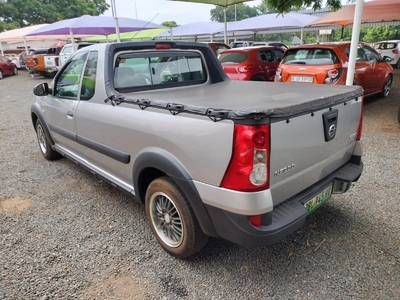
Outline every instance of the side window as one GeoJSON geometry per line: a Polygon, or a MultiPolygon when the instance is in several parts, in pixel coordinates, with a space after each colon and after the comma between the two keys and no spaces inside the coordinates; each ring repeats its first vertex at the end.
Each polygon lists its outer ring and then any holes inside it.
{"type": "Polygon", "coordinates": [[[367,61],[372,62],[378,62],[380,60],[379,56],[373,49],[368,46],[365,46],[364,44],[363,48],[365,52],[367,61]]]}
{"type": "Polygon", "coordinates": [[[356,60],[359,61],[367,61],[367,59],[364,49],[360,47],[358,47],[357,52],[357,56],[356,60]]]}
{"type": "Polygon", "coordinates": [[[145,53],[140,57],[136,54],[123,53],[117,56],[114,71],[114,86],[117,91],[122,92],[130,92],[139,89],[152,89],[161,88],[161,83],[163,89],[166,85],[179,86],[184,85],[197,84],[205,82],[207,78],[206,72],[200,55],[196,52],[158,52],[156,53],[145,53]]]}
{"type": "Polygon", "coordinates": [[[87,56],[87,52],[75,56],[66,67],[62,72],[55,83],[55,87],[54,96],[63,98],[67,98],[77,100],[78,96],[80,82],[82,78],[82,73],[85,61],[87,56]]]}
{"type": "Polygon", "coordinates": [[[280,62],[282,59],[284,51],[282,51],[278,49],[275,49],[273,50],[278,62],[280,62]]]}
{"type": "Polygon", "coordinates": [[[274,58],[273,57],[272,52],[268,51],[262,51],[258,53],[258,59],[264,62],[274,62],[274,58]]]}
{"type": "Polygon", "coordinates": [[[67,55],[72,53],[72,45],[67,45],[69,46],[64,46],[63,50],[62,48],[62,53],[63,55],[67,55]]]}
{"type": "Polygon", "coordinates": [[[95,92],[96,81],[97,65],[98,57],[98,53],[97,51],[93,51],[89,54],[84,71],[82,83],[80,99],[83,100],[88,100],[92,98],[95,92]]]}

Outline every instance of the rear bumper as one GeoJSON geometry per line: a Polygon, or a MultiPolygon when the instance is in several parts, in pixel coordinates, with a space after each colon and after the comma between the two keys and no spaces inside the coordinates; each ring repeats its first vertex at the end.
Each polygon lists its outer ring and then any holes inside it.
{"type": "Polygon", "coordinates": [[[46,67],[45,70],[45,72],[52,73],[58,72],[58,68],[56,67],[46,67]]]}
{"type": "Polygon", "coordinates": [[[232,212],[206,204],[206,208],[213,223],[216,234],[220,237],[246,247],[252,247],[265,246],[273,243],[298,230],[304,223],[308,215],[303,203],[316,195],[328,186],[332,184],[336,187],[342,186],[341,192],[346,192],[349,188],[352,182],[357,181],[361,174],[363,169],[362,161],[356,164],[350,162],[340,168],[333,173],[304,191],[285,201],[274,207],[272,211],[262,214],[262,227],[255,227],[250,224],[246,215],[239,214],[232,212]]]}
{"type": "Polygon", "coordinates": [[[39,74],[39,71],[35,68],[30,67],[26,67],[26,68],[30,74],[39,74]]]}

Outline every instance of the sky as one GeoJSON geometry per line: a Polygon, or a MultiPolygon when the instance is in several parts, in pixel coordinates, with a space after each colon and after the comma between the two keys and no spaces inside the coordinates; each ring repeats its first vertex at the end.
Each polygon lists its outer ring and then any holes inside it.
{"type": "MultiPolygon", "coordinates": [[[[195,22],[205,22],[210,21],[210,10],[216,7],[213,5],[197,3],[189,3],[177,1],[161,0],[115,0],[115,4],[117,13],[117,17],[125,17],[137,19],[145,21],[150,21],[154,23],[160,24],[165,21],[174,21],[179,25],[183,25],[195,22]]],[[[254,6],[261,4],[261,0],[254,0],[246,3],[247,5],[254,6]]],[[[103,14],[112,17],[112,10],[110,9],[103,14]]],[[[106,1],[111,5],[111,0],[106,1]]]]}

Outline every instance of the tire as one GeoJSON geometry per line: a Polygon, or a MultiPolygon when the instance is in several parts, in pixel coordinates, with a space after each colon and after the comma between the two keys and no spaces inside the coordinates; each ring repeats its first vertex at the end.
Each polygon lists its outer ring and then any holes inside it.
{"type": "Polygon", "coordinates": [[[36,131],[39,148],[44,157],[48,160],[56,160],[62,158],[62,155],[57,152],[52,148],[47,135],[39,119],[36,122],[36,131]]]}
{"type": "Polygon", "coordinates": [[[176,257],[181,258],[186,258],[201,250],[207,244],[208,236],[203,233],[193,211],[184,195],[173,181],[167,175],[153,180],[148,187],[145,199],[145,204],[146,214],[152,231],[158,242],[167,252],[176,257]]]}
{"type": "Polygon", "coordinates": [[[265,78],[261,76],[257,76],[255,77],[254,77],[250,80],[253,81],[265,81],[265,78]]]}
{"type": "Polygon", "coordinates": [[[18,68],[16,67],[14,67],[13,75],[18,75],[18,68]]]}
{"type": "Polygon", "coordinates": [[[400,57],[397,62],[396,67],[398,69],[400,69],[400,57]]]}
{"type": "Polygon", "coordinates": [[[4,76],[2,70],[0,70],[0,80],[4,78],[4,76]]]}
{"type": "Polygon", "coordinates": [[[381,96],[385,98],[388,97],[388,96],[390,93],[392,83],[393,79],[392,81],[392,77],[393,76],[389,75],[386,80],[381,92],[381,96]]]}

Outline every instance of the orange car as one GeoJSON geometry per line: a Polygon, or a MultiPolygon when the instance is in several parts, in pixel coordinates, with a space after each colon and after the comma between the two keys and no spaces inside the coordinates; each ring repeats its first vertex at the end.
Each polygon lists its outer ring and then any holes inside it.
{"type": "MultiPolygon", "coordinates": [[[[275,82],[294,82],[314,84],[329,84],[346,85],[347,68],[350,50],[350,42],[333,42],[331,43],[325,43],[305,45],[290,48],[286,50],[275,76],[275,82]]],[[[389,95],[393,79],[393,69],[388,62],[390,58],[381,56],[378,52],[368,45],[364,43],[359,43],[354,78],[354,84],[362,86],[364,90],[364,95],[368,96],[380,93],[384,98],[389,95]]]]}

